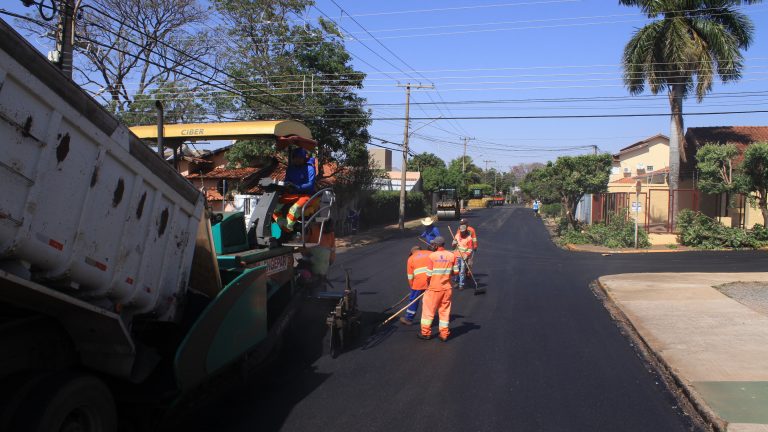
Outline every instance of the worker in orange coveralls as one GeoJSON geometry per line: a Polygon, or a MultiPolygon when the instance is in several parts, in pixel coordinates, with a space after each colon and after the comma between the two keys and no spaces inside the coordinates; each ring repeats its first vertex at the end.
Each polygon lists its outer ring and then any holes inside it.
{"type": "MultiPolygon", "coordinates": [[[[476,231],[474,227],[470,226],[467,219],[466,218],[462,218],[459,223],[460,225],[460,231],[462,225],[466,226],[467,230],[469,232],[472,239],[473,247],[473,251],[477,251],[478,245],[478,243],[476,231]]],[[[470,265],[472,264],[470,261],[470,265]]]]}
{"type": "MultiPolygon", "coordinates": [[[[422,294],[427,287],[430,279],[428,275],[431,251],[421,250],[420,246],[413,246],[407,262],[407,274],[408,282],[411,290],[408,302],[413,302],[416,298],[422,294]]],[[[405,325],[412,325],[414,317],[419,307],[420,300],[416,300],[406,311],[406,315],[400,318],[400,322],[405,325]]]]}
{"type": "Polygon", "coordinates": [[[458,265],[458,289],[463,291],[464,287],[465,278],[467,271],[467,267],[471,265],[472,256],[474,251],[473,242],[470,231],[468,229],[467,225],[461,224],[453,240],[452,245],[455,246],[454,253],[457,259],[458,265]]]}
{"type": "Polygon", "coordinates": [[[439,316],[439,336],[442,341],[446,342],[450,334],[449,325],[452,292],[450,279],[452,274],[458,274],[458,268],[456,256],[451,252],[445,250],[445,239],[439,235],[432,242],[436,250],[429,255],[430,261],[427,274],[430,278],[426,293],[423,298],[424,302],[421,321],[421,331],[418,337],[425,340],[431,339],[432,335],[431,329],[436,311],[439,316]]]}

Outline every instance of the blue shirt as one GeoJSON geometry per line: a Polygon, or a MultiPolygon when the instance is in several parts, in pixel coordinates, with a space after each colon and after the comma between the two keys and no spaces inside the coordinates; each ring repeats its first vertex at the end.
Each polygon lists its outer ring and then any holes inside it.
{"type": "Polygon", "coordinates": [[[533,205],[533,209],[536,210],[540,209],[539,208],[539,201],[534,201],[533,205]]]}
{"type": "Polygon", "coordinates": [[[309,163],[299,166],[290,165],[287,169],[286,172],[285,180],[295,185],[297,193],[310,194],[314,193],[315,179],[315,166],[309,163]]]}
{"type": "Polygon", "coordinates": [[[440,236],[440,234],[438,228],[434,226],[428,226],[430,227],[426,227],[420,236],[422,238],[423,238],[429,243],[435,238],[439,236],[440,236]]]}

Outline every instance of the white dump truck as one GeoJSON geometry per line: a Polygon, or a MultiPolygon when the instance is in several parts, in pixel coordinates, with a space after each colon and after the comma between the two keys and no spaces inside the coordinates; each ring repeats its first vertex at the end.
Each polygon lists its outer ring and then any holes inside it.
{"type": "MultiPolygon", "coordinates": [[[[0,19],[0,273],[0,431],[41,431],[64,430],[115,431],[119,422],[118,409],[125,388],[135,398],[150,394],[173,404],[229,370],[259,363],[276,343],[302,300],[303,290],[295,282],[293,269],[296,247],[260,238],[259,244],[249,243],[242,214],[213,215],[207,210],[203,194],[177,173],[168,163],[52,65],[7,24],[0,19]]],[[[294,128],[309,142],[309,130],[295,122],[294,128]]]]}

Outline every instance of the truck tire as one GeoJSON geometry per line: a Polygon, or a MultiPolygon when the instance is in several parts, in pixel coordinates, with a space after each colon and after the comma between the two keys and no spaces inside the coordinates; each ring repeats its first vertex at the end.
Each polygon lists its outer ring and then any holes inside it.
{"type": "Polygon", "coordinates": [[[14,417],[14,430],[36,432],[67,432],[71,431],[94,432],[115,432],[117,428],[117,415],[114,400],[110,390],[102,381],[94,376],[74,373],[60,373],[39,381],[21,404],[14,417]]]}

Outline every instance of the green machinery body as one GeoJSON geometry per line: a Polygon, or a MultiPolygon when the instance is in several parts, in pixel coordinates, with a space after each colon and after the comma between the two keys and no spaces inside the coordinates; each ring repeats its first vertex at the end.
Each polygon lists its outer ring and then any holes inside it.
{"type": "Polygon", "coordinates": [[[194,388],[207,378],[237,361],[257,348],[281,329],[286,315],[296,304],[295,298],[297,294],[293,276],[293,247],[279,247],[267,249],[249,249],[242,211],[218,215],[210,227],[223,288],[211,301],[196,320],[177,350],[174,362],[178,387],[184,390],[194,388]]]}

